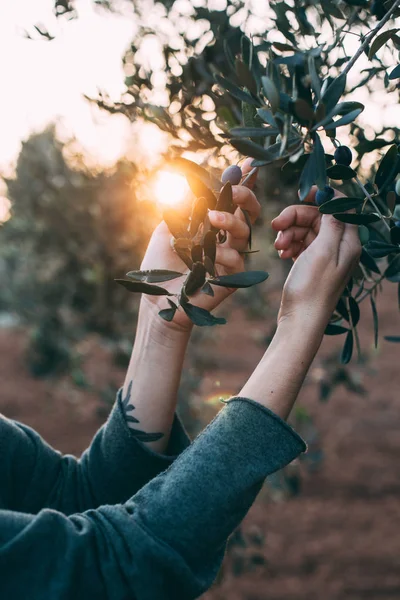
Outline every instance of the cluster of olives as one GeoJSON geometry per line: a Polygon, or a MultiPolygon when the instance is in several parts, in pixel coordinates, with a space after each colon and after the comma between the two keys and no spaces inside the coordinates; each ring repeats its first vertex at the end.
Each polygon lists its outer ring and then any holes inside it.
{"type": "MultiPolygon", "coordinates": [[[[352,153],[350,149],[346,146],[339,146],[335,151],[334,155],[334,159],[337,165],[350,166],[352,159],[352,153]]],[[[318,190],[315,197],[315,203],[319,206],[326,202],[330,200],[334,197],[334,189],[330,186],[326,185],[323,190],[318,190]]]]}

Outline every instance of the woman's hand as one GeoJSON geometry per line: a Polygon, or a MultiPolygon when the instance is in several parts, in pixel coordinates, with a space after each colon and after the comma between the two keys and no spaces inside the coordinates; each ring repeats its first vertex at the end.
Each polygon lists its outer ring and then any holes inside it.
{"type": "MultiPolygon", "coordinates": [[[[279,250],[281,258],[293,258],[295,263],[288,277],[284,287],[278,321],[294,316],[305,323],[313,323],[325,327],[359,259],[361,251],[357,225],[344,224],[330,215],[322,215],[314,206],[296,205],[286,208],[272,223],[272,227],[279,233],[274,246],[279,250]]],[[[312,201],[315,190],[314,188],[306,200],[312,201]]]]}
{"type": "MultiPolygon", "coordinates": [[[[250,188],[243,186],[233,186],[233,201],[238,207],[234,214],[214,211],[208,212],[211,224],[229,233],[226,242],[217,246],[217,250],[215,267],[219,275],[233,274],[244,270],[244,261],[243,256],[240,252],[246,250],[250,231],[243,214],[241,208],[248,210],[252,224],[256,221],[260,213],[260,205],[250,188]]],[[[187,274],[189,270],[171,246],[171,234],[163,221],[154,231],[141,266],[141,270],[156,269],[165,269],[172,270],[187,274]]],[[[213,310],[217,306],[235,290],[219,287],[214,289],[214,298],[200,292],[191,297],[191,302],[209,311],[213,310]]],[[[165,297],[142,295],[142,306],[145,306],[157,315],[160,310],[168,307],[165,297]]],[[[191,331],[192,323],[182,310],[177,310],[173,322],[164,324],[174,329],[185,331],[191,331]]],[[[161,285],[173,293],[179,293],[183,282],[185,278],[179,278],[161,285]]],[[[248,159],[243,166],[243,175],[251,170],[252,159],[248,159]]],[[[254,178],[250,183],[254,184],[254,178]]]]}

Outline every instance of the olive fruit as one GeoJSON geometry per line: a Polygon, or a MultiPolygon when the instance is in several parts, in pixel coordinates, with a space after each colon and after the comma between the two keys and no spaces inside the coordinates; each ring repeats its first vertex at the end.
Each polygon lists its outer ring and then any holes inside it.
{"type": "Polygon", "coordinates": [[[326,185],[323,190],[317,190],[315,197],[315,201],[318,206],[319,206],[326,202],[330,200],[334,197],[335,192],[333,188],[327,185],[326,185]]]}
{"type": "Polygon", "coordinates": [[[242,178],[242,171],[240,167],[236,165],[231,165],[224,170],[221,180],[224,185],[228,182],[229,182],[233,185],[238,185],[240,182],[242,178]]]}
{"type": "Polygon", "coordinates": [[[335,151],[334,156],[334,160],[335,160],[337,164],[342,165],[348,166],[351,164],[352,160],[352,153],[350,149],[346,146],[339,146],[335,151]]]}
{"type": "Polygon", "coordinates": [[[360,241],[361,244],[364,245],[369,241],[369,235],[370,237],[369,231],[367,227],[363,225],[360,225],[358,228],[359,237],[360,241]]]}
{"type": "Polygon", "coordinates": [[[373,0],[372,4],[371,5],[371,14],[377,17],[377,19],[381,20],[386,14],[386,10],[384,6],[383,0],[373,0]]]}

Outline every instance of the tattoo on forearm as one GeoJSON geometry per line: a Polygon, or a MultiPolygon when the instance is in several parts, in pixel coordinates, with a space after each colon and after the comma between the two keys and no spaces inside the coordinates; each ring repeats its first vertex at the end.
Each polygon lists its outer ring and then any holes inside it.
{"type": "Polygon", "coordinates": [[[132,386],[132,380],[129,384],[126,396],[122,400],[122,404],[124,415],[130,429],[135,437],[139,440],[143,442],[151,442],[156,441],[164,437],[164,433],[147,433],[141,430],[134,428],[134,424],[139,423],[139,420],[132,415],[127,414],[135,409],[134,405],[130,403],[132,386]]]}

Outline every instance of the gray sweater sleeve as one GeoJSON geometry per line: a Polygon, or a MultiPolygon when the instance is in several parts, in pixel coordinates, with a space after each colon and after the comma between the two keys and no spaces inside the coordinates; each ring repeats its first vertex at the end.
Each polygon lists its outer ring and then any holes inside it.
{"type": "Polygon", "coordinates": [[[106,504],[124,503],[149,481],[171,465],[178,455],[190,445],[190,441],[178,417],[175,415],[169,443],[165,454],[159,454],[153,451],[145,444],[137,440],[128,427],[123,414],[120,391],[117,397],[117,401],[106,423],[96,434],[90,446],[79,459],[69,455],[62,455],[50,446],[34,431],[27,426],[0,417],[0,508],[35,514],[43,508],[51,508],[66,514],[81,512],[106,504]]]}
{"type": "Polygon", "coordinates": [[[168,469],[153,479],[124,505],[106,506],[68,517],[51,510],[44,510],[36,516],[0,511],[0,597],[21,599],[29,596],[30,600],[64,599],[85,600],[89,598],[121,600],[189,600],[199,597],[214,581],[222,560],[227,538],[243,519],[268,475],[285,466],[306,449],[304,442],[289,426],[275,415],[251,400],[233,398],[217,416],[168,469]]]}

